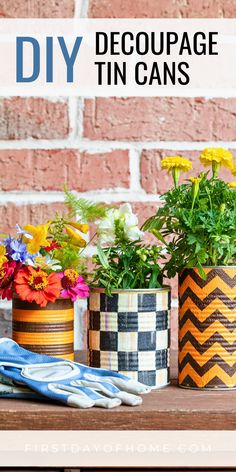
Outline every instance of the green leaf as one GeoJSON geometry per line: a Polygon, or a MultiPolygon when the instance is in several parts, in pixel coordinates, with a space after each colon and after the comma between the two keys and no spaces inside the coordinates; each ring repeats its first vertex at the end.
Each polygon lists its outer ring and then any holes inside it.
{"type": "Polygon", "coordinates": [[[207,276],[207,275],[202,266],[198,264],[197,266],[199,273],[199,275],[203,278],[201,279],[206,280],[207,276]]]}
{"type": "Polygon", "coordinates": [[[88,222],[92,222],[97,219],[102,218],[106,215],[107,209],[104,205],[98,204],[82,198],[78,198],[71,192],[69,192],[66,187],[64,191],[65,195],[65,204],[67,205],[69,212],[69,217],[71,218],[78,217],[79,221],[87,223],[88,222]]]}
{"type": "Polygon", "coordinates": [[[101,246],[97,245],[97,251],[99,259],[102,265],[105,269],[109,268],[109,263],[108,258],[103,249],[101,246]]]}

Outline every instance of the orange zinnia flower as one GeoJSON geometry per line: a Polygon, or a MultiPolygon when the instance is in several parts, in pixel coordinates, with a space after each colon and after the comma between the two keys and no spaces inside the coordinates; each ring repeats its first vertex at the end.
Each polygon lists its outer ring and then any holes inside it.
{"type": "Polygon", "coordinates": [[[46,306],[48,302],[53,302],[60,296],[61,286],[60,276],[56,273],[52,273],[49,275],[45,272],[38,268],[36,269],[30,266],[26,266],[19,270],[15,278],[15,288],[16,292],[21,299],[30,302],[30,303],[35,302],[42,307],[46,306]]]}

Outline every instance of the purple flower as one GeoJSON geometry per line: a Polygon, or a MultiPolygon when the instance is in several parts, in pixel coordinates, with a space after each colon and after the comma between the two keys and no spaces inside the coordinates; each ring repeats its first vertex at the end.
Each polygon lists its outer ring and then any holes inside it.
{"type": "Polygon", "coordinates": [[[11,252],[11,248],[10,245],[13,240],[13,238],[9,236],[8,238],[4,239],[2,243],[0,244],[3,244],[5,247],[7,255],[8,254],[12,253],[11,252]]]}
{"type": "Polygon", "coordinates": [[[17,234],[18,234],[22,237],[21,238],[24,236],[28,238],[28,239],[32,239],[34,237],[29,233],[25,231],[25,230],[21,228],[19,224],[16,224],[17,234]]]}
{"type": "Polygon", "coordinates": [[[26,244],[21,242],[16,239],[12,239],[10,243],[11,255],[11,259],[15,260],[16,261],[24,262],[26,259],[28,255],[26,247],[26,244]]]}

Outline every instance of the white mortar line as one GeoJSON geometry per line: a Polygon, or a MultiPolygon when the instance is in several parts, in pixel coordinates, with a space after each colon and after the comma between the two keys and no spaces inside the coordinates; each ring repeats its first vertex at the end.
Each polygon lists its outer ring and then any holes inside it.
{"type": "Polygon", "coordinates": [[[78,123],[77,119],[78,109],[78,103],[76,98],[74,97],[69,97],[68,104],[69,124],[70,128],[69,137],[69,141],[73,141],[76,137],[78,134],[78,123]]]}
{"type": "MultiPolygon", "coordinates": [[[[72,192],[80,198],[85,198],[91,200],[95,202],[99,202],[103,201],[108,203],[125,201],[136,202],[154,202],[158,203],[160,200],[160,195],[147,194],[143,191],[141,194],[139,190],[136,192],[119,188],[114,188],[116,189],[94,191],[81,193],[72,192]]],[[[30,204],[38,204],[57,203],[64,202],[64,196],[63,192],[19,192],[0,192],[0,205],[4,205],[10,203],[14,203],[15,205],[30,204]]]]}
{"type": "Polygon", "coordinates": [[[88,16],[89,0],[75,0],[75,11],[74,18],[87,18],[88,16]]]}
{"type": "Polygon", "coordinates": [[[139,150],[132,148],[134,149],[130,149],[129,153],[130,165],[130,189],[133,191],[138,191],[143,193],[144,191],[141,186],[140,177],[140,163],[141,153],[139,150]]]}
{"type": "Polygon", "coordinates": [[[83,131],[84,113],[84,97],[83,99],[82,97],[78,99],[77,110],[77,114],[76,118],[77,122],[77,143],[79,138],[80,141],[81,140],[83,135],[83,131]]]}
{"type": "Polygon", "coordinates": [[[174,308],[178,308],[179,304],[178,303],[178,298],[173,298],[171,302],[171,307],[174,308]]]}
{"type": "MultiPolygon", "coordinates": [[[[41,149],[45,150],[58,149],[78,149],[82,151],[87,151],[91,153],[107,152],[118,149],[128,149],[138,151],[145,149],[167,150],[190,151],[201,150],[207,147],[225,147],[231,149],[236,149],[236,141],[198,141],[200,142],[193,141],[189,142],[183,141],[124,141],[103,141],[97,140],[91,141],[87,139],[75,139],[70,136],[68,139],[44,140],[37,140],[30,138],[26,140],[0,140],[0,149],[41,149]]],[[[79,114],[81,113],[80,108],[82,103],[79,108],[79,114]]]]}

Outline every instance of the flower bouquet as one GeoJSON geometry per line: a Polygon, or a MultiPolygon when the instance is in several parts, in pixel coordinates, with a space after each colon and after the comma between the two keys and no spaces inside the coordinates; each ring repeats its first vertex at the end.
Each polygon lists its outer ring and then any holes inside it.
{"type": "MultiPolygon", "coordinates": [[[[88,222],[105,212],[102,208],[80,199],[77,204],[80,215],[78,220],[73,219],[69,213],[67,217],[56,214],[54,220],[35,226],[28,224],[21,228],[18,224],[15,236],[3,236],[0,246],[0,294],[3,299],[13,300],[13,339],[23,346],[34,351],[62,357],[73,358],[73,326],[74,314],[73,303],[79,298],[86,298],[89,294],[89,287],[86,281],[86,266],[83,252],[87,244],[84,235],[88,233],[89,227],[88,222]]],[[[67,205],[74,196],[67,192],[67,205]]]]}
{"type": "Polygon", "coordinates": [[[89,288],[84,279],[78,272],[79,262],[79,248],[82,248],[87,244],[80,233],[87,233],[89,228],[87,224],[81,224],[64,220],[63,218],[57,217],[55,221],[35,226],[28,224],[22,228],[17,224],[17,236],[9,236],[2,241],[0,247],[0,294],[3,299],[11,300],[15,294],[22,300],[30,303],[34,302],[43,308],[50,302],[54,302],[59,298],[69,298],[74,302],[78,297],[83,298],[89,296],[89,288]]]}
{"type": "Polygon", "coordinates": [[[212,168],[212,173],[203,172],[196,177],[190,177],[187,183],[179,185],[180,172],[192,170],[192,162],[179,156],[163,158],[162,167],[173,174],[174,187],[162,196],[163,204],[158,210],[156,215],[145,223],[144,228],[154,234],[165,244],[169,258],[163,270],[170,278],[179,273],[179,385],[186,388],[236,388],[236,318],[235,314],[236,302],[236,201],[235,182],[225,183],[218,175],[221,167],[229,168],[236,176],[236,167],[231,153],[227,150],[219,148],[208,148],[201,153],[200,160],[203,165],[212,168]]]}
{"type": "Polygon", "coordinates": [[[169,342],[170,288],[163,286],[163,272],[160,263],[161,247],[146,245],[143,240],[144,233],[138,228],[138,219],[133,213],[130,204],[124,204],[117,208],[110,208],[105,217],[98,222],[97,231],[98,236],[97,255],[92,259],[95,265],[89,301],[89,365],[95,367],[108,368],[122,373],[153,387],[161,387],[169,384],[169,342]]]}

